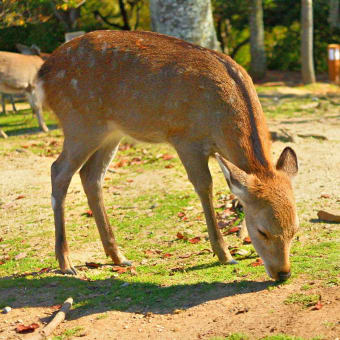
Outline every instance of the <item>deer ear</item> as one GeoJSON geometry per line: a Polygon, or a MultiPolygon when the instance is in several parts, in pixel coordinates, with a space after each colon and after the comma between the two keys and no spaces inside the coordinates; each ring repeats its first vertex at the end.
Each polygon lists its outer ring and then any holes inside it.
{"type": "Polygon", "coordinates": [[[246,200],[248,195],[247,182],[247,177],[248,177],[247,173],[240,169],[236,166],[230,162],[226,160],[216,153],[215,155],[218,162],[225,177],[229,187],[232,193],[236,195],[240,200],[246,200]]]}
{"type": "Polygon", "coordinates": [[[289,177],[293,177],[297,175],[298,171],[298,164],[297,157],[295,152],[292,148],[288,147],[286,147],[281,154],[278,160],[276,165],[276,169],[279,170],[284,171],[289,177]]]}

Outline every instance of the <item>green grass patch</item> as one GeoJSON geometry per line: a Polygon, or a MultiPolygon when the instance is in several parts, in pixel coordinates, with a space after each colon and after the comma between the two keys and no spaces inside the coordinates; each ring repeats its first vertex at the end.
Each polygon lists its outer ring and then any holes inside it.
{"type": "Polygon", "coordinates": [[[296,293],[292,293],[292,294],[288,296],[284,302],[286,304],[296,304],[300,305],[304,308],[307,308],[312,306],[316,304],[320,298],[320,296],[316,294],[310,294],[296,293]]]}

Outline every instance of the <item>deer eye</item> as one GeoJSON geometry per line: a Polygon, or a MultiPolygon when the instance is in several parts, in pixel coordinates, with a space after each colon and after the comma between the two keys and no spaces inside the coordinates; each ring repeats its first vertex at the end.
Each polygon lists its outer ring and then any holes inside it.
{"type": "Polygon", "coordinates": [[[262,231],[258,229],[258,232],[266,239],[268,239],[268,236],[266,235],[267,234],[262,231]]]}

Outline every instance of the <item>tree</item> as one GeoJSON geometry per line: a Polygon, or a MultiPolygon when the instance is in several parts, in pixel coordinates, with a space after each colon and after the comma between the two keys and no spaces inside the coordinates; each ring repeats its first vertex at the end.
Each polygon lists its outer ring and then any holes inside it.
{"type": "Polygon", "coordinates": [[[213,23],[212,12],[210,0],[150,0],[151,21],[153,31],[162,33],[180,38],[189,42],[197,44],[211,49],[218,50],[220,49],[213,23]]]}
{"type": "Polygon", "coordinates": [[[340,7],[339,4],[339,0],[330,0],[329,9],[329,13],[328,20],[330,24],[331,29],[338,28],[340,28],[339,11],[340,7]]]}
{"type": "Polygon", "coordinates": [[[315,76],[313,56],[313,7],[312,0],[302,0],[301,5],[301,54],[302,76],[302,80],[304,84],[315,83],[315,76]]]}
{"type": "Polygon", "coordinates": [[[250,48],[251,54],[250,73],[252,77],[256,80],[262,79],[265,75],[266,71],[266,56],[264,44],[264,30],[263,17],[262,0],[251,0],[250,7],[249,15],[250,37],[250,48]]]}

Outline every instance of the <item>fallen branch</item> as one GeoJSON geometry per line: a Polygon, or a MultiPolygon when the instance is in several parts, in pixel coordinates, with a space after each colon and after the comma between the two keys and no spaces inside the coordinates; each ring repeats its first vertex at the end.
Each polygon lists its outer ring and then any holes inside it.
{"type": "Polygon", "coordinates": [[[60,309],[50,323],[49,323],[40,331],[36,333],[31,335],[30,337],[26,337],[27,340],[42,340],[46,338],[53,333],[60,323],[64,321],[66,315],[71,308],[73,303],[73,301],[72,296],[65,301],[60,309]]]}
{"type": "Polygon", "coordinates": [[[331,213],[326,211],[320,210],[317,215],[320,220],[331,222],[335,222],[340,223],[340,214],[331,213]]]}
{"type": "Polygon", "coordinates": [[[8,138],[7,134],[0,128],[0,136],[4,138],[8,138]]]}

